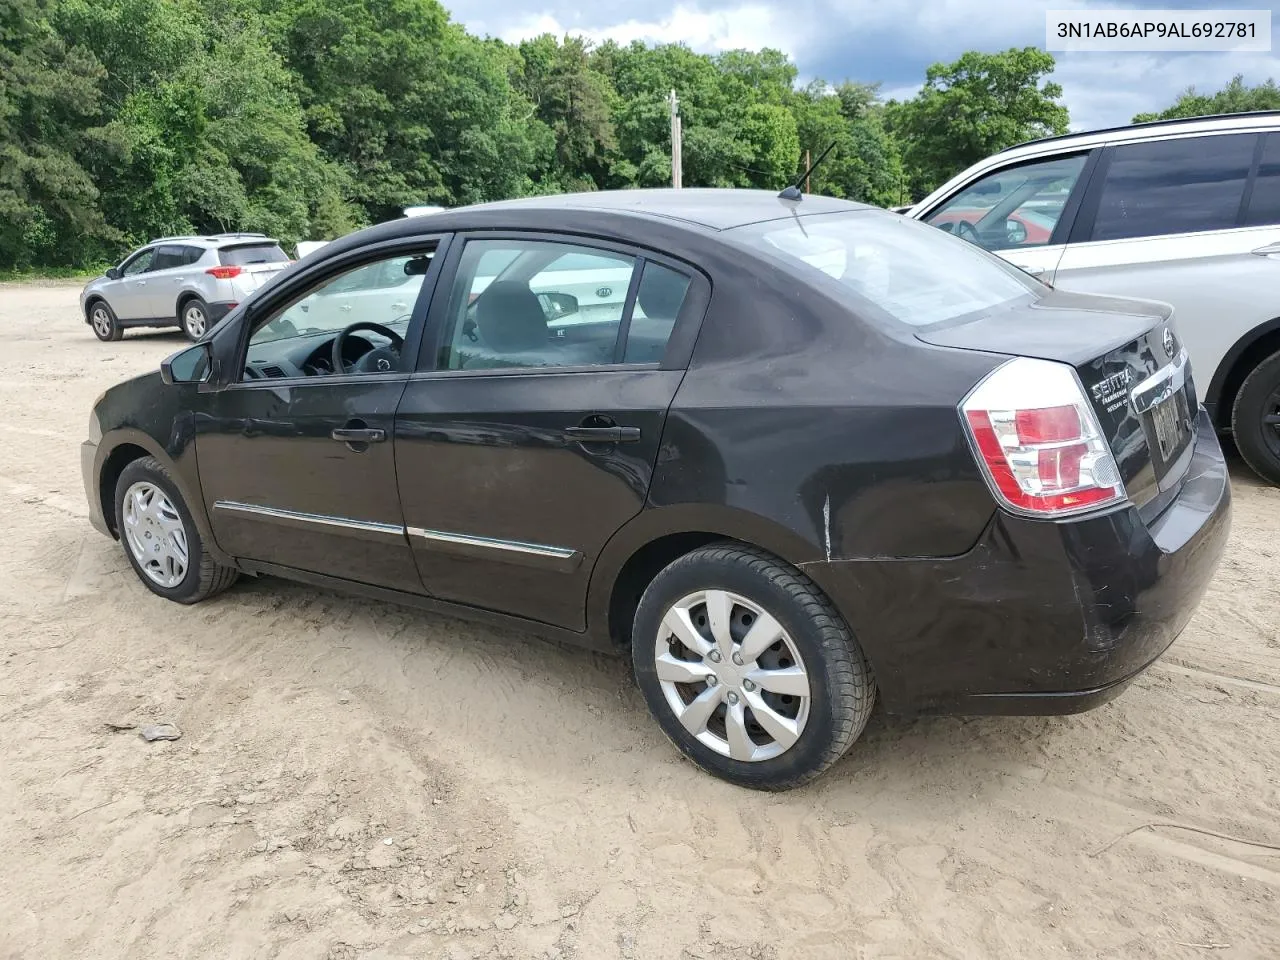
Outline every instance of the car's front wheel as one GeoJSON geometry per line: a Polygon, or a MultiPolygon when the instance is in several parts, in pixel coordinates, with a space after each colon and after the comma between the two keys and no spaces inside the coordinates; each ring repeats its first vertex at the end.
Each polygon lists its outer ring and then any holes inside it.
{"type": "Polygon", "coordinates": [[[90,325],[98,339],[105,342],[120,341],[123,336],[123,329],[114,313],[105,301],[97,300],[91,306],[89,312],[90,325]]]}
{"type": "Polygon", "coordinates": [[[1249,374],[1239,388],[1232,411],[1232,431],[1237,448],[1245,461],[1258,475],[1273,484],[1280,485],[1280,351],[1261,361],[1249,374]]]}
{"type": "Polygon", "coordinates": [[[156,458],[146,457],[130,462],[120,474],[115,491],[116,524],[125,553],[136,574],[146,587],[161,597],[185,604],[198,602],[224,590],[239,576],[235,569],[218,564],[207,551],[186,504],[165,467],[156,458]]]}
{"type": "Polygon", "coordinates": [[[725,780],[756,789],[785,790],[818,776],[846,752],[863,730],[874,704],[875,688],[868,663],[846,624],[819,590],[802,572],[755,547],[726,542],[698,549],[669,564],[645,590],[635,617],[631,651],[637,681],[650,709],[669,738],[699,766],[725,780]]]}
{"type": "Polygon", "coordinates": [[[205,334],[209,326],[209,313],[207,305],[199,299],[189,299],[182,304],[180,320],[182,328],[187,337],[192,340],[198,340],[205,334]]]}

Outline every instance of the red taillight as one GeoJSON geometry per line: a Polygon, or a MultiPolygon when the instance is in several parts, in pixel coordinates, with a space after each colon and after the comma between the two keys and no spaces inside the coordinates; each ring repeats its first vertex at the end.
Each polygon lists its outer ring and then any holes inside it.
{"type": "Polygon", "coordinates": [[[231,279],[240,275],[242,271],[241,266],[218,266],[207,268],[206,273],[218,279],[231,279]]]}
{"type": "Polygon", "coordinates": [[[996,496],[1007,506],[1019,512],[1042,516],[1065,514],[1124,500],[1125,494],[1116,464],[1071,367],[1048,361],[1019,358],[999,368],[978,386],[962,404],[963,419],[996,496]]]}

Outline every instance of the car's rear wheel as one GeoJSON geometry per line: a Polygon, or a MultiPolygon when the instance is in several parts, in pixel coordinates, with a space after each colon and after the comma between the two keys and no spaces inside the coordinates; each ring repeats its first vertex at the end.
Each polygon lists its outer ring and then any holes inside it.
{"type": "Polygon", "coordinates": [[[209,326],[209,313],[207,305],[201,299],[193,298],[184,302],[181,308],[180,322],[183,330],[187,337],[193,341],[201,338],[206,332],[209,326]]]}
{"type": "Polygon", "coordinates": [[[184,500],[164,466],[151,456],[132,461],[120,474],[115,491],[116,527],[127,558],[141,582],[160,597],[187,604],[198,602],[224,590],[239,576],[235,569],[220,565],[209,555],[184,500]]]}
{"type": "Polygon", "coordinates": [[[1232,428],[1236,446],[1246,463],[1260,476],[1271,483],[1280,485],[1280,351],[1259,363],[1243,382],[1237,393],[1232,412],[1232,428]]]}
{"type": "Polygon", "coordinates": [[[123,329],[114,313],[105,301],[97,300],[90,305],[89,313],[90,325],[98,339],[105,342],[120,341],[123,336],[123,329]]]}
{"type": "Polygon", "coordinates": [[[823,772],[846,752],[865,727],[874,702],[875,688],[868,663],[846,624],[815,585],[798,570],[758,548],[725,542],[694,550],[666,567],[647,588],[636,612],[631,653],[638,683],[652,713],[674,744],[703,769],[730,782],[757,789],[782,790],[798,786],[823,772]]]}

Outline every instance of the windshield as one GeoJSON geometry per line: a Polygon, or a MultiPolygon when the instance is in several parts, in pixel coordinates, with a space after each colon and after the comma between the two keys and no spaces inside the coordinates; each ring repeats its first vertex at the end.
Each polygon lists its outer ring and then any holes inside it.
{"type": "Polygon", "coordinates": [[[735,229],[732,233],[773,258],[812,269],[814,275],[825,274],[901,322],[917,327],[937,323],[978,311],[994,309],[1035,292],[1041,285],[998,259],[936,229],[899,216],[868,210],[757,223],[735,229]]]}

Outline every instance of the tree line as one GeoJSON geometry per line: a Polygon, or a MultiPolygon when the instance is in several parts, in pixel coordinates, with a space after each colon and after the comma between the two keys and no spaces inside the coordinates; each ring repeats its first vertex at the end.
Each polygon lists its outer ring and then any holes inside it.
{"type": "Polygon", "coordinates": [[[799,176],[805,152],[836,148],[812,178],[812,191],[883,205],[907,204],[980,157],[1019,141],[1067,131],[1068,119],[1049,54],[1034,48],[975,54],[929,68],[919,95],[901,102],[883,100],[877,84],[817,80],[797,87],[797,67],[776,49],[701,55],[681,45],[599,44],[547,35],[513,45],[468,34],[436,0],[8,0],[0,12],[0,270],[82,266],[116,258],[125,248],[159,235],[240,230],[265,232],[286,241],[331,238],[416,204],[457,205],[531,194],[667,185],[671,176],[667,94],[675,88],[681,102],[685,186],[779,188],[799,176]]]}

